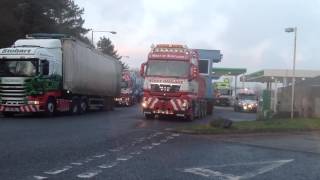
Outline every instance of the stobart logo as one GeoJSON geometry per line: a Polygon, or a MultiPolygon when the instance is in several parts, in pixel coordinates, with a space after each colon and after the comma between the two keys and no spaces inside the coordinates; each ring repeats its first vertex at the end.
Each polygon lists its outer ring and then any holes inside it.
{"type": "Polygon", "coordinates": [[[31,53],[31,49],[2,49],[1,54],[29,54],[31,53]]]}

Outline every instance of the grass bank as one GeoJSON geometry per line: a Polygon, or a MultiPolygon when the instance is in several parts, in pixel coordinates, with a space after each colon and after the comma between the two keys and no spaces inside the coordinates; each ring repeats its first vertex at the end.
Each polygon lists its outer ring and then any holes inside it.
{"type": "Polygon", "coordinates": [[[254,121],[234,122],[231,128],[227,129],[213,126],[212,123],[205,125],[194,125],[175,129],[179,132],[189,133],[196,134],[221,134],[244,133],[255,133],[278,132],[288,132],[303,131],[320,130],[320,119],[314,118],[298,118],[293,120],[289,119],[277,119],[261,121],[254,121]]]}

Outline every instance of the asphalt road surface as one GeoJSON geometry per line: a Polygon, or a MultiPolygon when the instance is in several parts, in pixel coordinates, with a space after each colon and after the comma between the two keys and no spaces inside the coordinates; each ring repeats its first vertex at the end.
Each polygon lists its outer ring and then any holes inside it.
{"type": "MultiPolygon", "coordinates": [[[[100,112],[77,116],[63,116],[51,118],[27,117],[1,118],[0,123],[0,179],[6,180],[15,179],[65,179],[69,180],[76,179],[145,179],[149,180],[156,179],[175,179],[179,180],[198,179],[236,180],[245,179],[320,179],[320,147],[319,143],[320,137],[317,133],[264,135],[204,136],[189,135],[169,132],[165,129],[199,123],[205,123],[213,117],[192,122],[185,122],[176,119],[144,120],[137,106],[128,108],[119,108],[112,112],[100,112]]],[[[231,116],[232,111],[216,108],[215,115],[231,116]]]]}

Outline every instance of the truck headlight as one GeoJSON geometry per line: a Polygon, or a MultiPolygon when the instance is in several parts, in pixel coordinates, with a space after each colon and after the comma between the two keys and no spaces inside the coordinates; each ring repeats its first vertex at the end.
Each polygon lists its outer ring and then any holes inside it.
{"type": "Polygon", "coordinates": [[[188,103],[186,102],[185,101],[182,105],[183,108],[187,109],[188,107],[188,103]]]}
{"type": "Polygon", "coordinates": [[[143,104],[141,104],[143,108],[146,108],[147,106],[147,102],[145,101],[143,102],[141,103],[143,104]]]}
{"type": "Polygon", "coordinates": [[[39,105],[39,101],[28,101],[28,104],[33,105],[39,105]]]}

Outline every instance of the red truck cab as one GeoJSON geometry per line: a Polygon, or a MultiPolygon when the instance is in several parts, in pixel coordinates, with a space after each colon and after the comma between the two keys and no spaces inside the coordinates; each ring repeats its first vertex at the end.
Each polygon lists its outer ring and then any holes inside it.
{"type": "Polygon", "coordinates": [[[169,115],[181,117],[191,120],[197,117],[205,116],[206,110],[206,102],[203,97],[205,92],[205,81],[199,74],[199,57],[197,52],[182,45],[160,44],[159,45],[153,46],[148,56],[147,62],[141,65],[141,75],[145,77],[143,89],[144,94],[141,106],[142,104],[143,113],[147,119],[153,118],[157,115],[169,115]]]}

